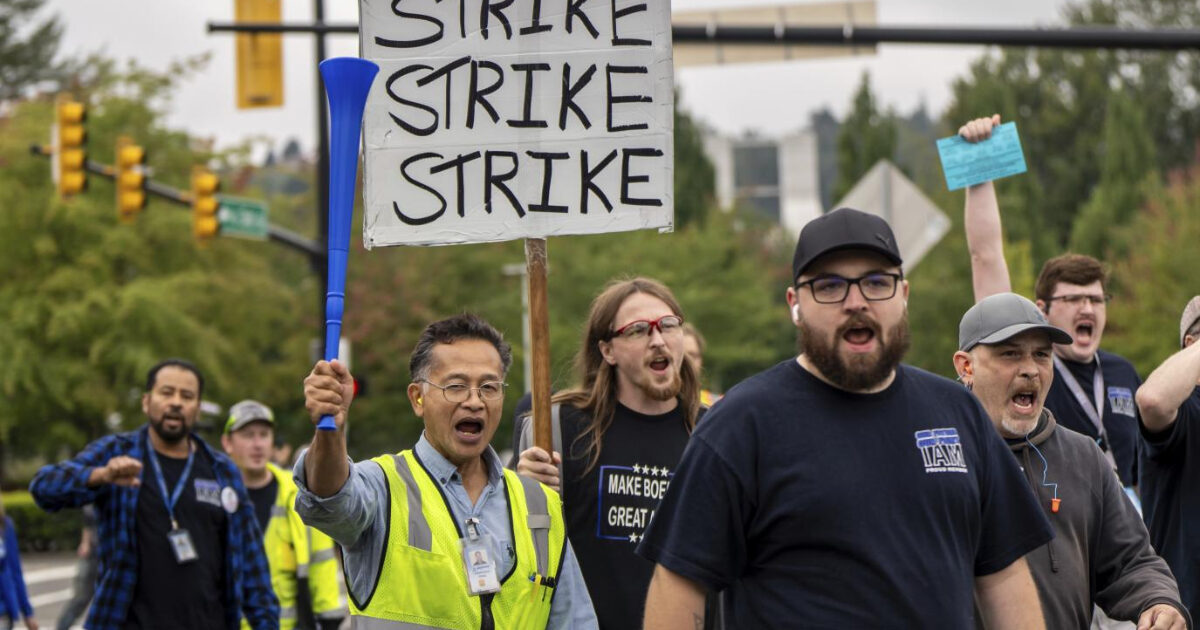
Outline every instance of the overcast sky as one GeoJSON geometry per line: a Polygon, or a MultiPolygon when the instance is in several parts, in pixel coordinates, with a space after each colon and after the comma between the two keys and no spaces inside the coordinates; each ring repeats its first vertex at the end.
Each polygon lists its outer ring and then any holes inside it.
{"type": "MultiPolygon", "coordinates": [[[[186,2],[182,0],[48,0],[46,11],[60,13],[65,24],[63,52],[74,55],[100,50],[117,59],[135,58],[143,65],[162,70],[170,61],[203,53],[213,55],[206,71],[187,80],[176,94],[167,123],[197,135],[216,138],[219,147],[260,135],[273,138],[279,148],[287,138],[296,137],[310,151],[315,137],[313,36],[296,34],[284,37],[285,107],[260,110],[239,110],[235,108],[233,34],[206,32],[206,23],[232,21],[233,0],[186,2]]],[[[883,102],[907,113],[924,101],[936,115],[948,104],[952,79],[965,73],[970,61],[984,52],[983,47],[953,46],[880,45],[877,55],[850,58],[681,69],[676,73],[684,107],[706,123],[730,134],[752,130],[770,135],[786,132],[806,124],[809,112],[828,106],[839,116],[845,112],[863,70],[870,71],[872,85],[883,102]]],[[[1060,25],[1063,0],[1007,0],[1001,3],[972,0],[878,0],[878,25],[1016,26],[1021,27],[1060,25]]],[[[351,0],[327,0],[325,21],[335,23],[357,22],[358,4],[351,0]]],[[[674,11],[764,4],[742,0],[673,0],[674,11]]],[[[358,55],[355,35],[330,35],[327,40],[328,56],[358,55]]],[[[312,3],[299,0],[283,1],[284,22],[312,21],[312,3]]]]}

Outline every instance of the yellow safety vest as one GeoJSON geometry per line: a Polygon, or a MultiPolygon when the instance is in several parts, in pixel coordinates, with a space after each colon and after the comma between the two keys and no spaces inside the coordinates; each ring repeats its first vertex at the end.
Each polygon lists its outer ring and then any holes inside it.
{"type": "Polygon", "coordinates": [[[378,577],[361,602],[350,592],[350,608],[354,630],[409,630],[434,628],[456,630],[529,630],[545,628],[549,618],[552,598],[566,544],[566,534],[561,501],[557,493],[535,481],[508,470],[503,471],[516,555],[512,572],[501,577],[501,589],[498,593],[480,596],[469,595],[460,547],[461,532],[440,489],[411,449],[396,455],[383,455],[372,460],[383,469],[390,493],[390,507],[386,531],[390,534],[383,548],[378,577]]]}
{"type": "MultiPolygon", "coordinates": [[[[297,599],[300,579],[306,579],[315,619],[333,619],[345,617],[345,610],[341,602],[337,567],[332,538],[305,525],[294,508],[297,489],[290,473],[268,462],[268,467],[278,483],[278,490],[263,537],[264,548],[270,570],[272,586],[280,602],[280,630],[294,629],[297,621],[297,599]]],[[[243,618],[242,629],[249,630],[249,624],[243,618]]]]}

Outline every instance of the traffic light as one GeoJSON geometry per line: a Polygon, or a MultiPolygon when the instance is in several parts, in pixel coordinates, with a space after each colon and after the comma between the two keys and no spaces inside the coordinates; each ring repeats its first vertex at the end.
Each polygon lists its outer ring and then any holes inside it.
{"type": "Polygon", "coordinates": [[[68,95],[60,94],[56,101],[56,112],[54,138],[54,158],[57,169],[57,190],[60,198],[64,199],[82,193],[87,187],[86,167],[86,131],[84,125],[86,118],[86,108],[84,104],[73,100],[68,95]]]}
{"type": "Polygon", "coordinates": [[[145,205],[146,197],[144,190],[145,177],[142,169],[145,153],[143,148],[135,144],[131,137],[122,135],[116,139],[115,162],[116,204],[119,218],[124,222],[132,222],[145,205]]]}
{"type": "Polygon", "coordinates": [[[203,241],[213,238],[218,234],[220,226],[217,214],[220,205],[216,195],[221,182],[216,174],[201,166],[194,166],[191,181],[191,190],[193,214],[193,229],[195,237],[203,241]]]}

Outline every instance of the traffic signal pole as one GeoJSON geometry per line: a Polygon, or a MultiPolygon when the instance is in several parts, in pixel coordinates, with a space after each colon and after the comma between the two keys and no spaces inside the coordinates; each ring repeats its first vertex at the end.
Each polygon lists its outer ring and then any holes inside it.
{"type": "MultiPolygon", "coordinates": [[[[269,240],[279,243],[307,256],[317,264],[317,260],[323,266],[326,255],[325,245],[282,227],[269,224],[267,234],[269,240]]],[[[190,193],[147,178],[143,181],[145,194],[155,196],[177,204],[190,212],[193,199],[190,193]]],[[[115,167],[88,159],[83,166],[85,171],[111,179],[115,179],[119,173],[115,167]]],[[[34,144],[29,148],[32,155],[55,158],[53,150],[49,147],[34,144]]]]}
{"type": "MultiPolygon", "coordinates": [[[[317,116],[317,148],[316,199],[318,230],[318,243],[323,255],[311,259],[313,269],[320,279],[321,289],[318,295],[318,318],[319,326],[323,331],[326,315],[325,298],[328,291],[327,256],[327,245],[329,237],[329,174],[328,119],[324,83],[319,67],[326,55],[325,32],[315,32],[315,57],[313,68],[315,79],[315,101],[317,116]]],[[[324,0],[314,0],[314,19],[316,23],[324,23],[324,0]]]]}

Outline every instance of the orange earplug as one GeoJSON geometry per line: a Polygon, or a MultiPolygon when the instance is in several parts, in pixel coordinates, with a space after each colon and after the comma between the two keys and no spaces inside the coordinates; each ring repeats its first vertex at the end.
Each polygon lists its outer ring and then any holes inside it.
{"type": "Polygon", "coordinates": [[[1057,513],[1059,510],[1061,499],[1057,498],[1051,498],[1051,509],[1052,513],[1057,513]]]}

